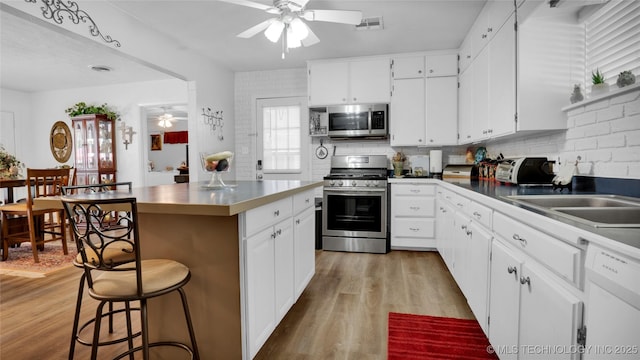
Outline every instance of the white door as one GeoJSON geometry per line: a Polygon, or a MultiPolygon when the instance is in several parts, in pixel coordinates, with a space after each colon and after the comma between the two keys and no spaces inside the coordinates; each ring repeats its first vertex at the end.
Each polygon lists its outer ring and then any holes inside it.
{"type": "Polygon", "coordinates": [[[271,180],[285,179],[290,180],[310,180],[310,167],[308,125],[308,107],[305,97],[288,97],[286,98],[274,98],[258,99],[256,113],[257,124],[256,165],[258,179],[271,180]]]}

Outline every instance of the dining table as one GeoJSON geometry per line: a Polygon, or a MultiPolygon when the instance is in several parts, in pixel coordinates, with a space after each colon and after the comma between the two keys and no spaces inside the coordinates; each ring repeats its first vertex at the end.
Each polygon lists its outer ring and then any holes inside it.
{"type": "Polygon", "coordinates": [[[8,204],[10,203],[14,203],[14,188],[17,188],[26,186],[26,179],[22,178],[4,178],[0,180],[0,188],[7,188],[6,195],[4,198],[4,202],[8,204]]]}

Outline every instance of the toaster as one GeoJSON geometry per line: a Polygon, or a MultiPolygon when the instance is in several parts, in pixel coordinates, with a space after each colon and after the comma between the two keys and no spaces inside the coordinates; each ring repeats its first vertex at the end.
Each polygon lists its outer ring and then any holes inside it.
{"type": "Polygon", "coordinates": [[[552,162],[545,157],[522,157],[520,158],[511,158],[502,160],[497,166],[495,174],[496,180],[503,183],[522,184],[532,185],[539,184],[551,184],[554,175],[552,171],[552,162]]]}

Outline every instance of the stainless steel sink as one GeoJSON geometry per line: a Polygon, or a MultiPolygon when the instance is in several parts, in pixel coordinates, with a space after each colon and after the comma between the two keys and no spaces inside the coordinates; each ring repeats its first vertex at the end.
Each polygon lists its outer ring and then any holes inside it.
{"type": "Polygon", "coordinates": [[[521,195],[519,196],[505,196],[505,198],[525,207],[533,208],[548,214],[554,214],[569,219],[581,222],[596,227],[627,227],[640,228],[640,198],[628,197],[612,195],[521,195]]]}
{"type": "Polygon", "coordinates": [[[511,200],[529,205],[547,208],[582,207],[640,207],[640,199],[635,198],[611,195],[523,195],[519,196],[506,196],[511,200]]]}

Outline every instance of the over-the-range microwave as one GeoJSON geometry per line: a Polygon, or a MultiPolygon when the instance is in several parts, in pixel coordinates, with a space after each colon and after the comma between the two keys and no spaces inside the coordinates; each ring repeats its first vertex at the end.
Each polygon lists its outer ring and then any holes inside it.
{"type": "Polygon", "coordinates": [[[360,104],[356,105],[347,105],[331,106],[327,107],[328,120],[327,123],[327,134],[329,137],[342,138],[386,138],[388,135],[388,104],[360,104]]]}

